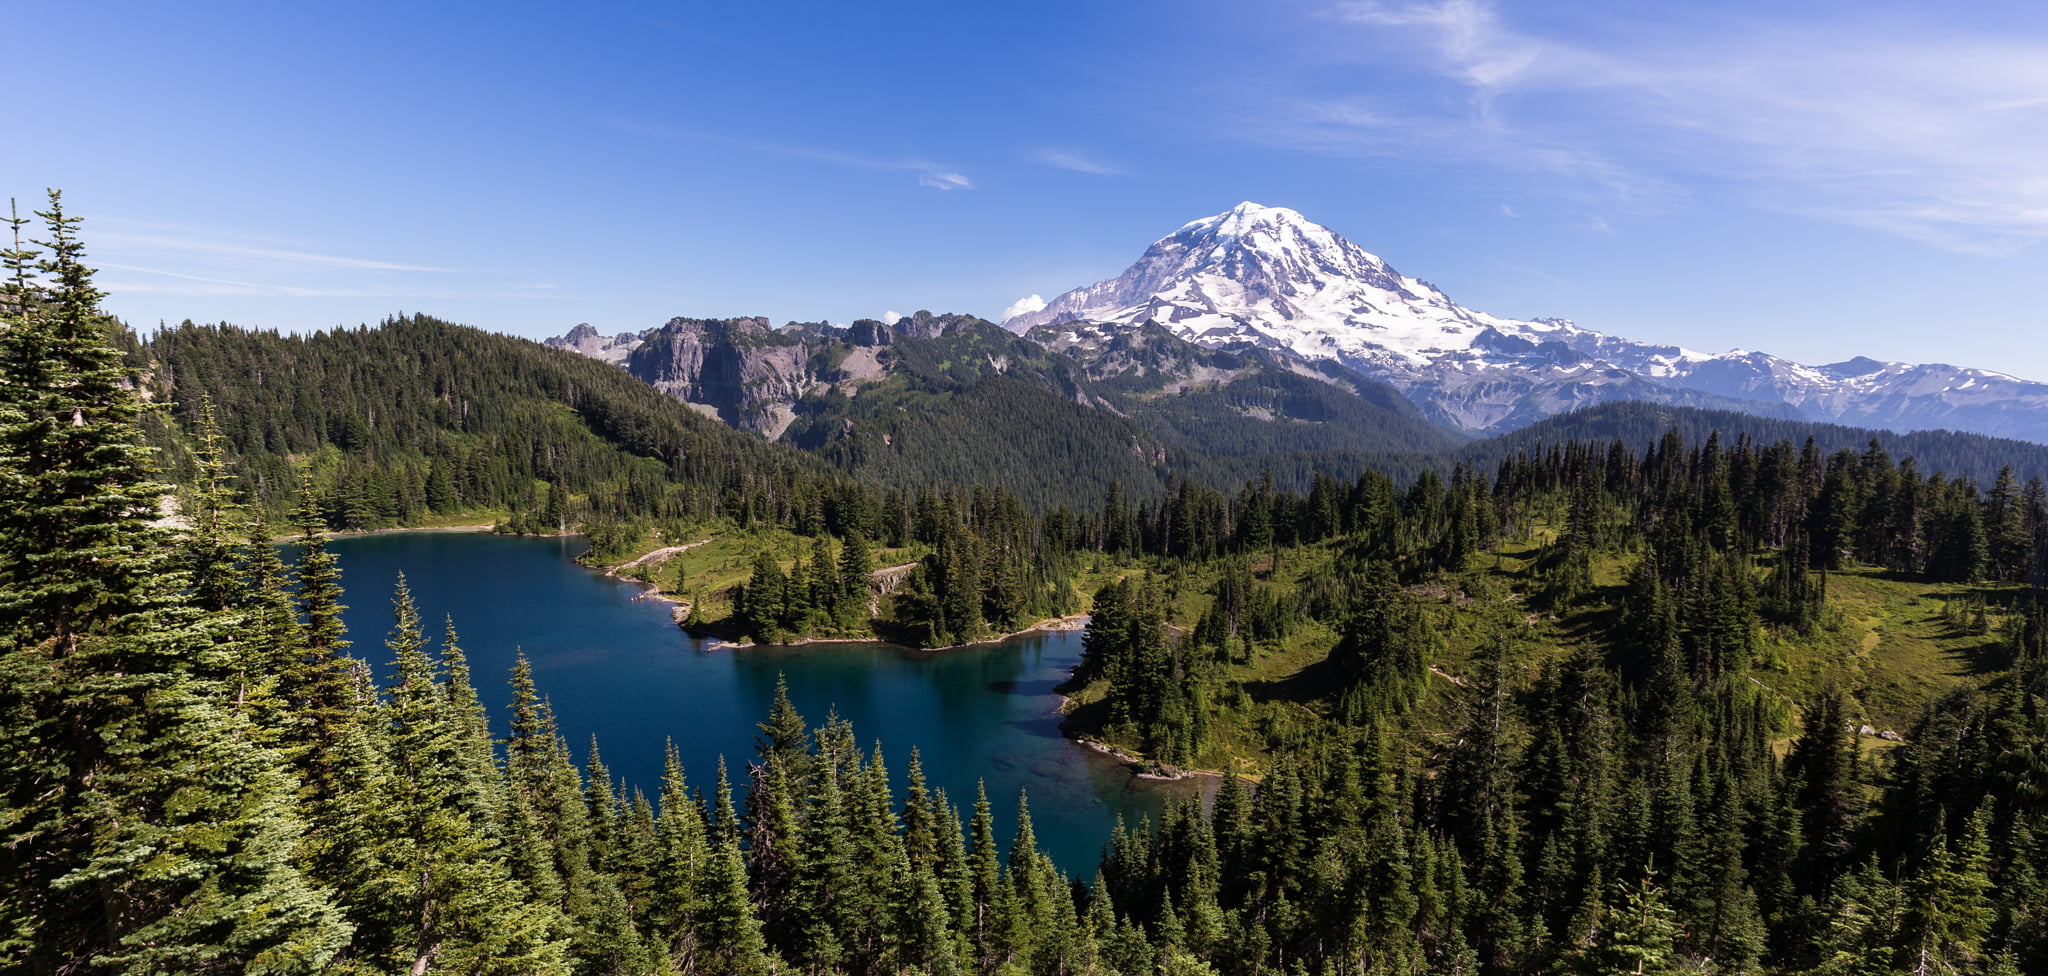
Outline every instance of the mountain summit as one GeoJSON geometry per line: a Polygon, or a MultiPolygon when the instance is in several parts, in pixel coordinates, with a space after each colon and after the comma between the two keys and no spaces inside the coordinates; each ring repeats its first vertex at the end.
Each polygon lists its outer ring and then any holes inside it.
{"type": "Polygon", "coordinates": [[[1288,350],[1311,359],[1338,359],[1348,365],[1390,369],[1426,365],[1448,354],[1469,349],[1490,331],[1540,342],[1576,328],[1565,322],[1525,322],[1498,318],[1461,307],[1427,282],[1403,276],[1380,258],[1294,210],[1245,202],[1226,212],[1189,223],[1152,245],[1122,277],[1062,294],[1043,310],[1011,319],[1004,325],[1017,331],[1074,320],[1135,324],[1150,319],[1193,341],[1213,345],[1241,342],[1288,350]]]}
{"type": "Polygon", "coordinates": [[[1946,427],[2048,442],[2048,386],[1977,368],[1876,362],[1862,357],[1818,368],[1743,349],[1713,355],[1592,332],[1563,319],[1508,319],[1465,308],[1426,281],[1400,274],[1384,260],[1294,210],[1246,202],[1222,213],[1189,223],[1156,242],[1122,276],[1067,292],[1037,311],[1013,317],[1004,326],[1025,334],[1080,320],[1123,327],[1153,322],[1206,347],[1256,346],[1311,361],[1332,361],[1401,390],[1437,422],[1470,432],[1513,429],[1574,407],[1621,400],[1642,400],[1907,430],[1946,427]]]}

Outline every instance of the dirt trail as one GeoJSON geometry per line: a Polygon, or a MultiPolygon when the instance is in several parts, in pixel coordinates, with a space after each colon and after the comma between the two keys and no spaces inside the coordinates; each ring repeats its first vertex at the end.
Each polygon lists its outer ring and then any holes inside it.
{"type": "Polygon", "coordinates": [[[871,575],[875,585],[883,593],[891,592],[907,578],[911,571],[918,566],[918,562],[904,564],[875,570],[871,575]]]}
{"type": "Polygon", "coordinates": [[[676,546],[663,547],[630,561],[612,567],[608,574],[615,576],[628,569],[653,561],[658,561],[709,543],[710,538],[698,542],[676,546]]]}

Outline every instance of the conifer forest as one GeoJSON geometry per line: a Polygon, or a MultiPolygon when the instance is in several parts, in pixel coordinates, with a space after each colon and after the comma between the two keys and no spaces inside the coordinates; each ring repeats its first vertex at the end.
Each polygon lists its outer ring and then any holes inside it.
{"type": "Polygon", "coordinates": [[[1741,430],[1732,416],[1673,408],[1604,415],[1626,430],[1585,437],[1586,416],[1425,455],[1246,474],[1235,461],[1168,469],[1132,461],[1137,422],[1057,408],[1014,377],[972,387],[979,409],[1039,418],[1039,435],[1077,445],[1073,473],[1022,465],[990,483],[955,480],[939,455],[867,466],[723,425],[605,362],[417,314],[308,336],[190,322],[139,335],[104,313],[76,218],[55,192],[34,219],[15,220],[0,298],[0,970],[16,973],[1124,976],[1469,976],[1699,973],[2048,975],[2048,493],[2035,446],[1923,432],[1904,442],[1787,421],[1741,430]],[[686,770],[673,748],[660,782],[627,782],[569,746],[529,668],[512,673],[509,722],[485,707],[456,620],[428,620],[409,592],[348,590],[325,533],[467,519],[517,533],[581,532],[606,567],[680,540],[716,539],[724,561],[651,563],[644,582],[675,599],[683,628],[733,645],[851,637],[946,649],[1089,613],[1063,728],[1159,773],[1213,778],[1213,789],[1103,837],[1097,865],[1057,865],[1040,851],[1026,797],[1015,819],[927,783],[917,749],[776,700],[747,754],[686,770]],[[1883,665],[1871,619],[1908,620],[1913,659],[1883,665]],[[350,633],[340,609],[389,601],[388,634],[350,633]]]}

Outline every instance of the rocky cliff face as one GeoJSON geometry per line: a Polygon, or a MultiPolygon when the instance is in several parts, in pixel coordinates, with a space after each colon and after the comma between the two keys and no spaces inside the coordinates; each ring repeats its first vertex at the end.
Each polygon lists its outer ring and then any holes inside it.
{"type": "Polygon", "coordinates": [[[790,323],[778,329],[762,316],[725,319],[674,318],[658,328],[606,337],[589,324],[580,324],[562,336],[544,340],[546,345],[614,363],[658,389],[730,425],[776,439],[791,425],[804,398],[829,393],[851,396],[889,373],[887,348],[902,338],[935,339],[965,328],[997,329],[980,318],[920,311],[890,324],[864,319],[843,328],[826,323],[790,323]]]}
{"type": "Polygon", "coordinates": [[[808,367],[809,349],[800,337],[777,333],[764,317],[706,320],[679,317],[646,334],[622,364],[631,373],[677,399],[705,409],[730,425],[774,439],[795,417],[791,406],[818,384],[808,367]]]}
{"type": "Polygon", "coordinates": [[[594,327],[586,322],[574,327],[564,336],[545,339],[544,344],[615,364],[623,364],[632,351],[643,341],[640,334],[628,332],[609,337],[601,335],[594,327]]]}
{"type": "Polygon", "coordinates": [[[1149,481],[1168,453],[1222,457],[1252,473],[1267,455],[1297,466],[1308,455],[1333,451],[1332,464],[1355,466],[1363,453],[1447,450],[1459,439],[1431,423],[1399,392],[1342,367],[1256,349],[1218,348],[1192,343],[1161,326],[1056,325],[1020,337],[975,316],[918,313],[887,323],[864,319],[846,327],[796,322],[771,330],[763,319],[710,320],[679,318],[643,334],[623,365],[633,375],[727,423],[819,453],[841,464],[888,478],[929,477],[932,470],[968,471],[944,459],[966,445],[1006,444],[1019,453],[964,463],[1007,484],[1039,491],[1068,476],[1037,470],[1041,465],[1093,465],[1102,482],[1129,475],[1149,481]]]}

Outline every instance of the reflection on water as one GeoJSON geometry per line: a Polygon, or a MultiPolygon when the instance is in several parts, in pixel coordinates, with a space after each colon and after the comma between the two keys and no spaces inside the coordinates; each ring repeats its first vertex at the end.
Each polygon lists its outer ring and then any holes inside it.
{"type": "Polygon", "coordinates": [[[522,647],[572,749],[581,757],[594,735],[613,774],[652,795],[658,788],[664,741],[676,743],[693,786],[709,792],[722,755],[738,784],[779,675],[787,676],[792,700],[815,726],[832,713],[851,721],[863,743],[881,743],[894,782],[901,786],[912,746],[918,747],[927,781],[964,809],[972,805],[977,782],[984,782],[1007,839],[1019,792],[1027,790],[1039,842],[1068,872],[1088,876],[1116,818],[1156,817],[1168,800],[1195,795],[1196,785],[1139,779],[1121,764],[1063,739],[1058,729],[1056,685],[1080,657],[1080,631],[1060,631],[934,654],[883,644],[836,644],[709,651],[672,625],[667,603],[641,598],[641,587],[594,573],[571,562],[583,540],[510,538],[478,533],[420,532],[335,539],[351,606],[345,617],[356,652],[389,676],[391,656],[381,643],[390,625],[389,594],[398,572],[404,572],[431,634],[444,614],[452,616],[497,731],[504,732],[510,695],[504,679],[522,647]]]}

